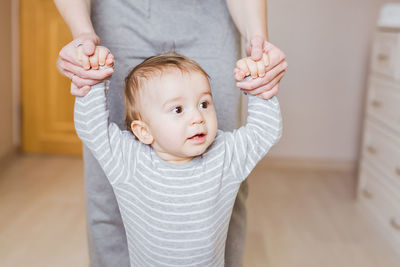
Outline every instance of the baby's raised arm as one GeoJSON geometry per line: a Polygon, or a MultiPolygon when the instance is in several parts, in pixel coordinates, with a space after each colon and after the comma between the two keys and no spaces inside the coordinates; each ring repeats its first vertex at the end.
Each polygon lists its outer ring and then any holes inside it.
{"type": "Polygon", "coordinates": [[[109,113],[106,104],[106,92],[108,89],[109,81],[104,81],[93,86],[86,96],[80,97],[76,97],[75,106],[74,119],[76,131],[79,137],[82,141],[91,151],[100,164],[111,184],[117,183],[126,177],[134,160],[133,155],[138,143],[132,135],[126,131],[121,131],[115,123],[109,123],[109,113]]]}
{"type": "Polygon", "coordinates": [[[248,113],[247,124],[236,130],[224,133],[225,149],[227,156],[225,159],[225,165],[230,166],[230,170],[233,174],[240,182],[245,179],[256,165],[279,140],[282,133],[282,122],[279,103],[276,97],[266,100],[257,96],[249,95],[248,113]]]}
{"type": "MultiPolygon", "coordinates": [[[[275,96],[269,99],[264,99],[261,97],[249,94],[248,116],[246,125],[232,132],[224,133],[225,150],[227,155],[225,164],[230,167],[232,173],[240,182],[248,176],[251,171],[256,165],[279,140],[282,133],[282,122],[279,102],[275,96]]],[[[265,73],[257,71],[260,66],[260,62],[255,62],[248,58],[238,60],[237,67],[238,70],[235,70],[235,77],[243,79],[243,76],[259,77],[265,73]]],[[[263,62],[264,69],[268,62],[264,55],[263,62]]]]}

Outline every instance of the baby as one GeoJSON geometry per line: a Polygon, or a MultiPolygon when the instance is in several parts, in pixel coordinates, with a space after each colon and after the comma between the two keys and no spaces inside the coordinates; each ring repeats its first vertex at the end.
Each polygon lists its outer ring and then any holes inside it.
{"type": "MultiPolygon", "coordinates": [[[[279,139],[281,135],[281,118],[279,104],[275,96],[267,101],[256,96],[249,96],[248,117],[246,125],[232,132],[223,132],[217,129],[217,120],[207,73],[193,60],[177,54],[170,53],[148,58],[132,70],[126,78],[125,95],[127,131],[121,131],[115,123],[109,123],[106,96],[108,81],[94,85],[86,96],[76,98],[75,109],[75,124],[78,135],[98,160],[113,187],[119,205],[127,236],[131,266],[224,266],[224,253],[228,227],[233,205],[241,182],[246,178],[258,162],[279,139]]],[[[243,59],[238,62],[235,75],[238,80],[249,74],[255,77],[263,75],[262,70],[258,72],[257,63],[247,59],[243,59]]]]}

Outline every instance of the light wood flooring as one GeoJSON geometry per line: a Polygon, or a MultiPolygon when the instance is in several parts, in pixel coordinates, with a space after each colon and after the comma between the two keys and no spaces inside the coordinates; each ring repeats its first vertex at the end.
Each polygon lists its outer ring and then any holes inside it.
{"type": "MultiPolygon", "coordinates": [[[[244,266],[249,267],[394,267],[400,266],[400,258],[368,223],[358,209],[354,196],[355,179],[352,174],[337,171],[299,170],[258,166],[249,179],[248,220],[248,234],[245,253],[244,266]]],[[[0,267],[36,266],[41,267],[51,266],[64,267],[88,267],[88,261],[85,222],[83,176],[83,165],[80,158],[55,156],[21,156],[0,171],[0,267]]]]}

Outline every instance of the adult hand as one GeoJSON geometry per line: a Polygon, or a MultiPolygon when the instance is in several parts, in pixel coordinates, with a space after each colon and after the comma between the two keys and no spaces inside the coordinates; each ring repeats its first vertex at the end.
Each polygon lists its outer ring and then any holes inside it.
{"type": "MultiPolygon", "coordinates": [[[[95,66],[91,67],[91,58],[96,58],[95,54],[96,46],[99,42],[99,38],[94,34],[82,34],[61,49],[57,62],[57,67],[60,73],[71,79],[71,94],[75,96],[85,96],[90,89],[90,86],[98,83],[112,75],[114,69],[110,68],[107,68],[99,70],[95,66]]],[[[108,65],[113,65],[113,57],[110,53],[103,64],[108,65]]]]}
{"type": "Polygon", "coordinates": [[[286,56],[281,50],[265,40],[262,36],[257,36],[252,38],[246,48],[247,55],[251,57],[254,61],[258,61],[262,59],[263,53],[267,53],[269,60],[269,64],[266,68],[266,72],[264,77],[260,77],[256,79],[249,81],[241,81],[237,83],[237,86],[242,89],[251,94],[256,95],[265,99],[268,99],[274,96],[278,93],[280,80],[282,79],[286,71],[288,64],[286,60],[286,56]]]}

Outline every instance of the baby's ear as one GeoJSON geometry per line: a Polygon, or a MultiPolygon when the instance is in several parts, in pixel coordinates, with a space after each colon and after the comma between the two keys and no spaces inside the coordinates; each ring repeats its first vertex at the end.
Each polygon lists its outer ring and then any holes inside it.
{"type": "Polygon", "coordinates": [[[131,129],[134,134],[141,142],[145,144],[149,144],[149,145],[153,143],[154,139],[151,133],[149,128],[146,123],[140,120],[136,120],[131,122],[131,129]]]}

